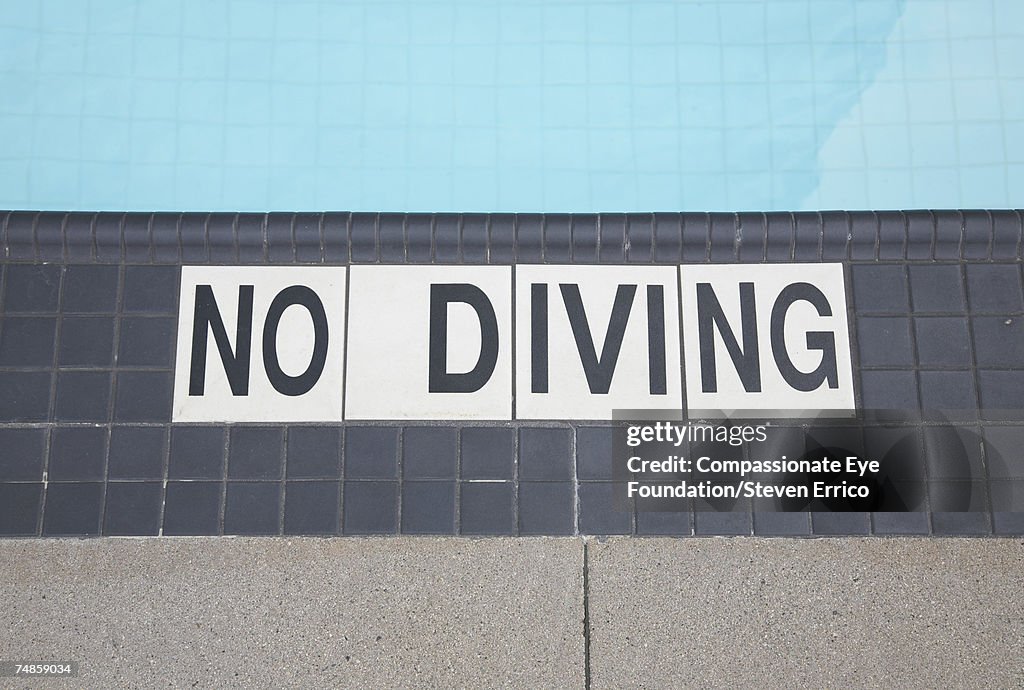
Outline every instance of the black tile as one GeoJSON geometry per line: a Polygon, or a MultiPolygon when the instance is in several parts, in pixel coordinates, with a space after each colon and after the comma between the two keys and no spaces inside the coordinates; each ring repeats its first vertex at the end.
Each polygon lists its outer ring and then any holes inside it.
{"type": "Polygon", "coordinates": [[[34,230],[38,214],[30,211],[15,211],[6,213],[7,219],[0,218],[0,232],[4,232],[5,245],[4,249],[5,255],[16,260],[23,259],[35,259],[35,245],[34,230]]]}
{"type": "Polygon", "coordinates": [[[544,258],[548,262],[570,263],[572,238],[571,225],[572,221],[570,214],[547,214],[544,219],[544,258]]]}
{"type": "Polygon", "coordinates": [[[218,482],[192,482],[170,481],[167,484],[164,511],[163,534],[173,536],[198,535],[219,535],[220,509],[222,497],[222,484],[218,482]]]}
{"type": "Polygon", "coordinates": [[[322,255],[321,250],[321,240],[320,213],[301,213],[295,215],[293,223],[293,231],[295,245],[296,261],[304,263],[320,263],[322,255]]]}
{"type": "Polygon", "coordinates": [[[351,249],[351,260],[356,263],[376,262],[378,258],[376,225],[377,213],[352,213],[349,233],[351,249]]]}
{"type": "Polygon", "coordinates": [[[121,246],[122,242],[122,228],[124,214],[112,212],[101,212],[96,214],[94,225],[94,238],[96,247],[97,259],[104,262],[117,262],[122,260],[121,246]]]}
{"type": "Polygon", "coordinates": [[[1018,213],[1014,211],[991,211],[993,223],[993,237],[991,253],[993,259],[1017,259],[1022,235],[1021,219],[1018,213]]]}
{"type": "Polygon", "coordinates": [[[390,427],[348,427],[345,432],[344,469],[346,478],[369,479],[397,479],[397,461],[399,429],[390,427]]]}
{"type": "Polygon", "coordinates": [[[487,216],[483,214],[464,214],[461,218],[462,229],[461,240],[461,249],[463,261],[469,264],[481,264],[486,263],[487,253],[487,216]]]}
{"type": "Polygon", "coordinates": [[[162,485],[158,482],[110,482],[107,487],[103,534],[108,535],[155,536],[159,534],[162,503],[162,485]]]}
{"type": "Polygon", "coordinates": [[[799,261],[811,261],[820,260],[820,254],[819,247],[822,243],[821,235],[823,228],[817,213],[795,213],[794,218],[796,225],[796,234],[795,259],[799,261]]]}
{"type": "Polygon", "coordinates": [[[293,215],[289,213],[272,212],[268,214],[266,223],[268,256],[270,261],[276,263],[292,263],[295,259],[295,247],[293,241],[293,215]]]}
{"type": "Polygon", "coordinates": [[[72,265],[67,267],[64,286],[63,311],[67,313],[83,312],[112,313],[116,311],[119,268],[115,266],[81,265],[72,265]]]}
{"type": "Polygon", "coordinates": [[[10,484],[0,483],[0,535],[7,536],[34,536],[36,532],[43,487],[41,483],[24,483],[10,484]]]}
{"type": "Polygon", "coordinates": [[[279,533],[281,498],[281,484],[277,482],[228,482],[227,487],[224,520],[224,533],[235,535],[273,535],[279,533]]]}
{"type": "Polygon", "coordinates": [[[587,264],[597,263],[598,239],[598,220],[595,214],[579,214],[572,217],[572,263],[587,264]]]}
{"type": "MultiPolygon", "coordinates": [[[[1018,426],[1006,426],[1004,427],[987,427],[984,432],[984,439],[985,457],[990,479],[1024,479],[1024,427],[1018,426]]],[[[981,478],[980,474],[971,478],[981,478]]]]}
{"type": "Polygon", "coordinates": [[[959,259],[960,255],[962,236],[962,218],[958,212],[935,212],[936,221],[935,240],[935,258],[939,260],[946,259],[959,259]]]}
{"type": "Polygon", "coordinates": [[[285,500],[284,534],[293,535],[333,535],[339,533],[340,502],[340,481],[294,481],[286,483],[285,500]]]}
{"type": "Polygon", "coordinates": [[[457,263],[459,254],[459,217],[455,214],[437,214],[434,220],[434,255],[436,263],[457,263]]]}
{"type": "Polygon", "coordinates": [[[94,214],[81,213],[83,214],[69,214],[65,223],[65,235],[69,261],[80,261],[87,262],[93,259],[92,235],[91,230],[94,214]]]}
{"type": "Polygon", "coordinates": [[[988,484],[991,501],[991,508],[994,517],[1000,514],[1004,516],[1002,523],[1018,521],[1024,516],[1024,479],[992,479],[988,484]],[[1010,516],[1015,513],[1019,516],[1016,519],[1010,516]]]}
{"type": "Polygon", "coordinates": [[[853,265],[852,270],[852,277],[855,309],[858,314],[878,313],[880,312],[905,313],[909,311],[909,298],[904,265],[853,265]]]}
{"type": "Polygon", "coordinates": [[[61,321],[60,346],[58,360],[61,366],[111,367],[113,361],[114,317],[66,317],[61,321]]]}
{"type": "Polygon", "coordinates": [[[579,530],[580,534],[595,535],[628,534],[632,531],[631,521],[631,512],[615,510],[613,503],[613,484],[606,482],[581,482],[578,487],[578,510],[579,530]]]}
{"type": "Polygon", "coordinates": [[[540,263],[543,258],[543,216],[539,214],[524,213],[516,215],[515,229],[516,235],[516,247],[517,253],[516,260],[520,263],[540,263]]]}
{"type": "Polygon", "coordinates": [[[456,429],[440,427],[409,427],[404,430],[402,447],[403,451],[402,471],[405,478],[421,479],[429,478],[455,479],[456,475],[457,453],[456,429]]]}
{"type": "Polygon", "coordinates": [[[850,225],[848,213],[843,212],[824,212],[820,214],[822,223],[822,260],[844,260],[848,253],[848,238],[850,234],[850,225]]]}
{"type": "Polygon", "coordinates": [[[378,242],[380,254],[380,260],[385,263],[391,263],[396,264],[405,263],[406,259],[405,253],[404,214],[390,213],[380,213],[378,223],[378,242]]]}
{"type": "Polygon", "coordinates": [[[753,533],[760,536],[806,536],[810,534],[811,526],[808,512],[754,512],[753,517],[753,533]]]}
{"type": "MultiPolygon", "coordinates": [[[[166,213],[154,214],[151,222],[153,251],[154,261],[162,263],[178,263],[180,255],[179,236],[178,230],[179,214],[166,213]]],[[[76,254],[81,255],[83,259],[88,257],[90,248],[86,246],[78,249],[76,254]]],[[[71,249],[71,234],[68,235],[69,253],[71,249]]],[[[68,225],[70,226],[73,216],[69,216],[68,225]]]]}
{"type": "Polygon", "coordinates": [[[895,259],[904,259],[906,252],[906,223],[904,213],[896,211],[882,211],[877,213],[879,221],[879,243],[878,252],[880,260],[895,259]]]}
{"type": "Polygon", "coordinates": [[[572,433],[571,429],[545,428],[520,428],[519,433],[519,478],[527,480],[571,480],[573,476],[572,433]]]}
{"type": "Polygon", "coordinates": [[[107,420],[110,392],[110,373],[106,371],[60,371],[57,380],[55,418],[60,421],[77,421],[102,422],[107,420]]]}
{"type": "Polygon", "coordinates": [[[58,265],[42,265],[12,264],[6,268],[6,286],[3,306],[6,313],[33,312],[56,313],[59,301],[61,273],[62,267],[58,265]]]}
{"type": "Polygon", "coordinates": [[[223,429],[214,427],[174,427],[171,432],[169,464],[169,477],[175,479],[220,479],[223,475],[223,462],[225,441],[223,429]]]}
{"type": "Polygon", "coordinates": [[[173,385],[172,374],[163,372],[118,372],[116,381],[117,397],[114,415],[116,422],[166,422],[170,420],[173,385]]]}
{"type": "Polygon", "coordinates": [[[237,259],[236,245],[235,218],[234,214],[228,213],[210,213],[205,222],[205,229],[210,261],[214,263],[235,263],[237,259]]]}
{"type": "Polygon", "coordinates": [[[933,531],[935,535],[952,536],[972,536],[987,535],[991,533],[990,518],[989,514],[985,512],[943,512],[937,511],[932,514],[933,531]]]}
{"type": "Polygon", "coordinates": [[[150,224],[151,214],[143,213],[125,213],[123,230],[124,234],[125,261],[148,261],[150,256],[150,224]]]}
{"type": "Polygon", "coordinates": [[[0,398],[0,422],[37,421],[44,421],[48,418],[51,376],[49,372],[0,372],[0,391],[4,391],[0,398]]]}
{"type": "Polygon", "coordinates": [[[951,479],[978,480],[985,478],[985,470],[982,458],[982,440],[977,427],[961,427],[943,425],[923,428],[924,445],[929,478],[945,480],[951,479]]]}
{"type": "Polygon", "coordinates": [[[345,534],[395,534],[398,530],[398,484],[394,481],[345,481],[343,502],[344,522],[343,529],[345,534]]]}
{"type": "Polygon", "coordinates": [[[106,429],[102,427],[67,427],[52,429],[48,468],[48,476],[51,481],[102,481],[104,477],[104,467],[106,444],[106,429]]]}
{"type": "Polygon", "coordinates": [[[232,479],[281,479],[283,468],[283,459],[282,454],[284,433],[282,429],[270,427],[232,427],[230,433],[228,469],[228,477],[232,479]]]}
{"type": "Polygon", "coordinates": [[[688,512],[658,512],[636,511],[636,535],[655,536],[692,535],[692,514],[688,512]]]}
{"type": "Polygon", "coordinates": [[[571,535],[575,532],[574,515],[575,492],[572,482],[520,482],[518,489],[519,509],[519,534],[524,535],[571,535]]]}
{"type": "Polygon", "coordinates": [[[787,213],[771,213],[766,215],[765,256],[770,261],[791,260],[793,252],[793,243],[795,236],[795,223],[792,215],[787,213]]]}
{"type": "Polygon", "coordinates": [[[928,514],[923,512],[877,512],[872,514],[874,535],[926,535],[929,531],[928,514]]]}
{"type": "Polygon", "coordinates": [[[125,270],[124,311],[130,313],[173,314],[177,312],[180,277],[178,266],[127,266],[125,270]]]}
{"type": "Polygon", "coordinates": [[[970,367],[972,362],[967,318],[955,317],[918,317],[914,319],[919,362],[921,366],[954,367],[970,367]]]}
{"type": "Polygon", "coordinates": [[[654,257],[654,238],[653,215],[644,213],[628,214],[626,228],[627,244],[626,253],[628,262],[633,263],[651,263],[654,257]]]}
{"type": "Polygon", "coordinates": [[[830,535],[866,535],[870,533],[870,522],[868,513],[856,512],[812,512],[811,517],[812,529],[814,534],[819,536],[830,535]]]}
{"type": "Polygon", "coordinates": [[[1016,512],[996,512],[992,514],[993,524],[993,532],[998,535],[1005,536],[1024,536],[1024,510],[1016,512]]]}
{"type": "Polygon", "coordinates": [[[1024,318],[988,317],[975,317],[973,320],[974,342],[978,367],[991,367],[1024,368],[1024,318]]]}
{"type": "Polygon", "coordinates": [[[121,320],[118,360],[119,366],[145,366],[165,368],[171,368],[173,364],[175,341],[176,321],[172,318],[150,317],[126,317],[121,320]]]}
{"type": "Polygon", "coordinates": [[[966,264],[969,303],[973,312],[1018,313],[1024,310],[1024,297],[1022,299],[1020,267],[1016,264],[966,264]]]}
{"type": "Polygon", "coordinates": [[[694,534],[706,536],[735,536],[750,535],[752,531],[752,518],[751,513],[743,511],[721,512],[716,512],[704,510],[697,510],[694,514],[694,534]]]}
{"type": "Polygon", "coordinates": [[[406,242],[407,258],[410,263],[422,263],[427,264],[431,262],[432,254],[432,217],[427,214],[411,214],[406,217],[406,242]]]}
{"type": "Polygon", "coordinates": [[[958,420],[977,418],[977,395],[975,389],[973,372],[965,371],[920,371],[919,375],[922,409],[926,411],[945,411],[946,417],[958,420]]]}
{"type": "MultiPolygon", "coordinates": [[[[680,214],[666,213],[656,213],[654,230],[655,242],[655,262],[664,263],[679,264],[682,259],[682,228],[680,214]]],[[[749,246],[745,241],[744,250],[749,246]]],[[[757,252],[760,256],[760,248],[757,252]]]]}
{"type": "Polygon", "coordinates": [[[266,214],[249,213],[237,214],[235,221],[235,235],[237,239],[238,251],[238,260],[242,263],[250,263],[257,264],[266,262],[266,251],[264,239],[264,230],[266,218],[266,214]]]}
{"type": "Polygon", "coordinates": [[[340,428],[324,427],[292,427],[288,430],[287,445],[287,478],[341,479],[341,432],[340,428]]]}
{"type": "Polygon", "coordinates": [[[908,260],[927,260],[932,258],[932,247],[934,239],[935,220],[931,212],[916,212],[912,211],[906,213],[907,225],[907,235],[908,243],[906,251],[908,260]]]}
{"type": "Polygon", "coordinates": [[[1024,371],[992,371],[980,370],[978,376],[982,408],[986,419],[999,419],[1020,420],[1020,410],[1024,410],[1024,371]]]}
{"type": "Polygon", "coordinates": [[[512,216],[508,214],[497,214],[490,216],[488,249],[489,251],[488,264],[510,264],[515,261],[514,246],[514,225],[512,216]]]}
{"type": "Polygon", "coordinates": [[[349,249],[348,240],[348,229],[349,213],[325,213],[322,220],[323,226],[324,248],[325,260],[330,263],[342,263],[347,262],[349,249]]]}
{"type": "Polygon", "coordinates": [[[913,265],[908,267],[914,310],[916,312],[947,312],[955,313],[965,311],[964,292],[961,277],[960,265],[913,265]]]}
{"type": "Polygon", "coordinates": [[[164,428],[156,427],[130,427],[114,426],[111,430],[108,455],[108,477],[112,479],[162,479],[166,445],[166,432],[164,428]]]}
{"type": "Polygon", "coordinates": [[[459,517],[461,534],[470,535],[513,535],[516,530],[513,502],[513,485],[509,482],[463,482],[460,487],[460,508],[459,517]]]}
{"type": "Polygon", "coordinates": [[[442,534],[449,535],[455,533],[455,482],[421,481],[405,481],[402,486],[402,498],[401,531],[405,534],[442,534]]]}
{"type": "Polygon", "coordinates": [[[513,429],[501,428],[471,427],[463,429],[461,435],[461,478],[466,479],[509,479],[513,477],[515,433],[513,429]]]}
{"type": "Polygon", "coordinates": [[[16,317],[6,316],[0,324],[0,366],[13,367],[27,366],[42,367],[52,367],[56,327],[56,317],[16,317]]]}
{"type": "Polygon", "coordinates": [[[46,495],[42,535],[47,536],[79,536],[98,535],[100,531],[100,523],[104,489],[104,483],[64,483],[50,482],[46,489],[46,495]]]}
{"type": "Polygon", "coordinates": [[[26,429],[0,428],[0,481],[38,481],[42,479],[45,433],[43,429],[26,429]]]}
{"type": "Polygon", "coordinates": [[[609,427],[586,427],[577,429],[576,436],[576,470],[578,478],[582,480],[595,479],[612,479],[613,443],[613,429],[609,427]]]}
{"type": "Polygon", "coordinates": [[[863,408],[870,410],[878,409],[885,410],[907,410],[916,411],[918,407],[915,374],[911,371],[863,371],[861,375],[863,408]]]}
{"type": "Polygon", "coordinates": [[[857,330],[861,365],[866,367],[881,366],[912,366],[914,359],[910,336],[909,319],[904,317],[860,317],[857,321],[857,330]]]}
{"type": "Polygon", "coordinates": [[[599,217],[598,229],[599,233],[599,262],[620,264],[625,262],[625,245],[626,241],[625,230],[626,217],[624,214],[602,213],[599,217]]]}

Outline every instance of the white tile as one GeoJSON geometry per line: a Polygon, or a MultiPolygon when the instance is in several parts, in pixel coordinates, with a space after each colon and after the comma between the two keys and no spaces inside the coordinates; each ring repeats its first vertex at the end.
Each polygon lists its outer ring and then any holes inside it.
{"type": "Polygon", "coordinates": [[[715,411],[755,411],[762,416],[803,416],[808,413],[853,411],[854,398],[843,266],[839,264],[761,264],[757,265],[685,265],[680,268],[687,407],[691,416],[713,415],[715,411]],[[747,305],[748,326],[757,332],[745,331],[741,314],[741,292],[750,290],[754,300],[747,305]],[[736,361],[730,356],[723,330],[732,331],[736,361]],[[713,320],[715,299],[720,304],[725,326],[713,320]],[[772,319],[776,305],[776,341],[773,346],[772,319]],[[704,348],[701,342],[701,317],[704,321],[704,348]],[[830,372],[826,378],[812,376],[814,372],[830,372]],[[698,293],[703,290],[706,297],[699,305],[698,293]],[[778,300],[785,293],[798,299],[778,300]],[[822,300],[820,312],[811,300],[822,300]],[[745,382],[739,371],[746,371],[745,382]]]}
{"type": "Polygon", "coordinates": [[[511,303],[512,281],[511,266],[355,266],[351,270],[345,419],[364,420],[511,419],[512,401],[511,388],[511,303]],[[440,319],[431,323],[432,294],[438,306],[437,314],[447,314],[447,332],[434,343],[434,357],[446,352],[444,367],[435,367],[436,373],[451,375],[430,385],[431,327],[438,337],[442,335],[440,319]],[[458,294],[449,303],[442,299],[445,286],[469,286],[455,288],[479,297],[483,318],[458,294]],[[497,331],[497,352],[482,342],[494,343],[494,327],[497,331]],[[475,382],[461,375],[478,372],[475,382]],[[451,393],[452,385],[463,389],[451,393]]]}
{"type": "Polygon", "coordinates": [[[173,422],[238,422],[341,421],[343,395],[346,267],[231,267],[189,266],[182,267],[177,346],[173,422]],[[203,332],[193,342],[193,327],[198,297],[210,290],[217,308],[210,315],[220,314],[229,351],[226,366],[211,325],[202,320],[203,332]],[[241,355],[246,346],[237,340],[240,297],[252,289],[252,318],[247,339],[250,351],[247,361],[241,355]],[[198,376],[202,369],[202,357],[193,361],[193,346],[205,344],[205,377],[198,376]],[[278,318],[267,319],[274,301],[278,318]],[[264,356],[264,339],[274,343],[264,356]],[[234,372],[235,388],[229,382],[228,368],[234,372]],[[320,352],[316,346],[315,331],[319,331],[320,352]],[[277,324],[276,339],[272,329],[277,324]]]}
{"type": "Polygon", "coordinates": [[[680,409],[681,389],[677,272],[675,267],[641,266],[581,266],[521,265],[516,267],[516,419],[612,419],[614,409],[680,409]],[[535,289],[539,306],[542,294],[547,296],[546,318],[533,319],[535,289]],[[577,319],[577,332],[575,336],[569,314],[580,303],[586,320],[577,319]],[[620,317],[612,324],[613,307],[618,294],[622,294],[620,317]],[[655,337],[649,338],[649,310],[654,313],[655,337]],[[659,361],[663,342],[664,363],[652,366],[652,359],[659,361]],[[621,348],[615,357],[614,342],[621,337],[621,348]],[[542,375],[544,352],[547,357],[547,376],[542,375]],[[543,327],[547,328],[547,347],[543,343],[543,327]],[[589,360],[590,379],[583,361],[589,360]],[[661,308],[655,309],[660,294],[661,308]],[[663,323],[661,328],[656,327],[659,317],[663,323]]]}

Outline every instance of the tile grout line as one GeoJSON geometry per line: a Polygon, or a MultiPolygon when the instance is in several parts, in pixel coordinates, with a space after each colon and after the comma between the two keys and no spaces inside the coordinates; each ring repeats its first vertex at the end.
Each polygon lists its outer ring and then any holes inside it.
{"type": "Polygon", "coordinates": [[[585,690],[590,690],[592,684],[591,667],[591,621],[589,596],[590,592],[589,563],[589,539],[582,538],[583,552],[582,573],[583,595],[583,620],[584,652],[584,684],[585,690]]]}

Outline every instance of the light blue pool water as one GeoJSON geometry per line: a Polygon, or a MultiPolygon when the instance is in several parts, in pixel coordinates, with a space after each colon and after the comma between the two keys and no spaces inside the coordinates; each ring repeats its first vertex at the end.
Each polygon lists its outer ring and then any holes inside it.
{"type": "Polygon", "coordinates": [[[1024,0],[723,0],[712,2],[377,0],[363,2],[242,0],[0,0],[0,208],[191,210],[596,211],[1024,207],[1024,0]]]}

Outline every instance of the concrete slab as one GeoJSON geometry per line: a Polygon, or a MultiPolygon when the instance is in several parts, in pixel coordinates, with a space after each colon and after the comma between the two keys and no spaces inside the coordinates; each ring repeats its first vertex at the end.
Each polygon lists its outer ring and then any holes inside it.
{"type": "MultiPolygon", "coordinates": [[[[582,543],[579,539],[369,539],[186,538],[180,539],[0,540],[0,631],[0,660],[79,661],[82,687],[299,687],[488,686],[582,687],[584,682],[582,543]]],[[[40,687],[33,678],[24,687],[40,687]]]]}
{"type": "Polygon", "coordinates": [[[646,687],[1021,687],[1024,683],[1024,544],[1021,540],[974,539],[855,539],[771,540],[741,539],[663,540],[621,539],[589,543],[588,556],[591,679],[593,688],[646,687]]]}

